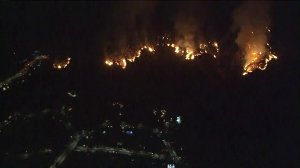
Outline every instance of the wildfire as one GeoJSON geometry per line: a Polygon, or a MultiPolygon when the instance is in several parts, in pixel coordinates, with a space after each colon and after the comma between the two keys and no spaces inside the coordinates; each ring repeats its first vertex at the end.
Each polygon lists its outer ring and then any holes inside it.
{"type": "Polygon", "coordinates": [[[108,58],[105,60],[105,64],[109,66],[111,66],[115,64],[118,66],[119,66],[123,69],[125,69],[127,65],[127,61],[132,63],[136,61],[135,60],[141,56],[142,51],[147,51],[151,53],[155,52],[155,49],[151,46],[145,45],[139,49],[134,53],[136,54],[129,54],[129,52],[125,55],[130,55],[128,56],[115,57],[108,58]]]}
{"type": "MultiPolygon", "coordinates": [[[[165,41],[161,43],[156,43],[158,47],[159,46],[166,46],[172,48],[175,54],[180,56],[184,58],[186,60],[193,60],[197,57],[202,55],[203,54],[207,54],[212,55],[216,59],[216,55],[219,51],[218,44],[217,42],[210,42],[207,44],[201,43],[199,44],[199,48],[195,49],[188,48],[181,46],[178,45],[174,43],[166,42],[165,39],[169,40],[168,39],[167,37],[163,37],[161,38],[165,41]]],[[[146,51],[150,53],[154,53],[156,51],[154,47],[147,45],[145,45],[136,51],[134,55],[128,56],[114,57],[110,57],[105,60],[105,64],[109,66],[111,66],[115,64],[119,66],[123,69],[125,69],[127,65],[127,61],[131,63],[141,56],[142,51],[146,51]]]]}
{"type": "MultiPolygon", "coordinates": [[[[244,76],[252,72],[257,69],[261,70],[265,70],[266,69],[269,62],[274,59],[275,61],[277,58],[277,56],[272,53],[269,43],[267,43],[264,45],[257,45],[255,42],[255,40],[253,40],[251,44],[248,44],[248,48],[246,50],[246,61],[243,68],[244,70],[243,74],[244,76]]],[[[254,39],[255,32],[251,32],[253,39],[254,39]]],[[[270,32],[270,30],[267,26],[265,31],[270,32]]]]}
{"type": "Polygon", "coordinates": [[[112,66],[113,65],[113,61],[109,60],[106,60],[105,63],[106,64],[109,66],[112,66]]]}
{"type": "MultiPolygon", "coordinates": [[[[267,42],[265,46],[258,43],[256,43],[255,39],[256,33],[252,31],[250,34],[253,39],[249,41],[248,47],[245,52],[245,62],[243,68],[244,72],[243,73],[244,76],[252,72],[257,69],[261,70],[265,70],[267,68],[267,64],[272,60],[278,59],[276,55],[272,53],[269,43],[267,42]]],[[[179,56],[188,61],[194,60],[198,57],[204,55],[209,55],[215,58],[220,51],[218,42],[214,41],[209,42],[205,43],[201,43],[195,48],[181,46],[178,44],[173,42],[167,37],[162,37],[163,42],[157,42],[155,46],[168,47],[173,50],[174,54],[179,56]]],[[[106,66],[111,66],[116,65],[121,67],[122,69],[126,69],[128,63],[132,63],[136,61],[136,59],[141,56],[142,52],[146,51],[153,54],[156,50],[153,46],[145,45],[129,55],[130,51],[118,57],[116,56],[109,56],[105,61],[106,66]]],[[[270,30],[267,26],[265,31],[270,32],[270,30]]]]}
{"type": "Polygon", "coordinates": [[[67,67],[70,63],[71,59],[69,56],[66,60],[61,61],[53,63],[53,68],[56,69],[63,69],[67,67]]]}
{"type": "Polygon", "coordinates": [[[209,45],[202,43],[199,44],[199,48],[198,49],[194,49],[186,48],[176,45],[173,43],[167,43],[166,45],[169,47],[174,48],[174,53],[178,55],[182,56],[186,59],[184,60],[193,60],[197,57],[202,55],[203,54],[209,54],[216,58],[215,52],[220,52],[219,51],[218,44],[217,42],[208,42],[209,45]],[[209,48],[215,48],[216,51],[214,52],[210,50],[212,49],[209,48]]]}
{"type": "Polygon", "coordinates": [[[268,64],[268,62],[272,60],[273,59],[277,59],[277,56],[273,54],[270,51],[266,53],[260,52],[253,52],[250,57],[251,57],[251,61],[248,63],[244,65],[244,70],[243,75],[246,75],[252,72],[257,69],[264,70],[265,70],[268,64]]]}

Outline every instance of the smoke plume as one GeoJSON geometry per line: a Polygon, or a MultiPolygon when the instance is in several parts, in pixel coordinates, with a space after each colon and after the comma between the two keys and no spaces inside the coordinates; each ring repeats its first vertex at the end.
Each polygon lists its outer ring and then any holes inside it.
{"type": "MultiPolygon", "coordinates": [[[[233,22],[234,20],[234,28],[239,30],[238,35],[235,41],[244,56],[245,65],[249,65],[254,60],[253,55],[256,57],[262,57],[262,54],[253,54],[255,53],[262,53],[266,52],[266,46],[268,38],[267,34],[269,29],[270,23],[270,18],[269,13],[270,7],[267,2],[258,2],[251,1],[245,2],[234,11],[233,22]]],[[[255,58],[259,60],[263,58],[255,58]]]]}
{"type": "Polygon", "coordinates": [[[202,27],[204,23],[205,17],[207,15],[206,11],[204,7],[207,7],[207,5],[203,3],[195,2],[183,2],[177,4],[177,10],[176,12],[177,14],[175,22],[175,39],[178,45],[185,48],[193,50],[198,47],[199,42],[204,40],[203,39],[202,33],[202,27]]]}
{"type": "Polygon", "coordinates": [[[147,42],[147,35],[149,22],[151,14],[155,6],[155,2],[115,2],[112,6],[111,12],[108,14],[110,19],[107,25],[106,41],[106,45],[105,49],[108,54],[117,55],[123,55],[127,52],[129,48],[133,46],[138,47],[137,45],[147,42]]]}

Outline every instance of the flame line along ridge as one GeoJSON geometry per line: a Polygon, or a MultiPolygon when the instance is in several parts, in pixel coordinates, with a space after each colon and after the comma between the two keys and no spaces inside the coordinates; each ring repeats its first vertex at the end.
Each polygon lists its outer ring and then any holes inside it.
{"type": "MultiPolygon", "coordinates": [[[[163,36],[162,39],[163,41],[160,43],[156,43],[156,46],[165,47],[171,48],[173,50],[175,55],[178,55],[182,57],[186,60],[194,60],[195,58],[204,54],[208,54],[214,56],[212,57],[216,58],[218,53],[219,53],[219,46],[217,42],[200,43],[198,47],[187,47],[171,42],[167,42],[170,41],[168,37],[163,36]]],[[[105,59],[104,63],[108,66],[114,66],[112,65],[120,66],[124,70],[127,66],[128,62],[132,63],[134,62],[141,56],[142,52],[146,51],[150,53],[155,53],[156,49],[151,45],[144,45],[132,54],[131,55],[129,51],[124,54],[119,54],[122,56],[109,56],[105,59]]]]}

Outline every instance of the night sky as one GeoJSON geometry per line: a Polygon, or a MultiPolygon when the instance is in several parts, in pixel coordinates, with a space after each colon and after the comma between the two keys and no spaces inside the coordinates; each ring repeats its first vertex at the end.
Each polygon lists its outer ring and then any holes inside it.
{"type": "MultiPolygon", "coordinates": [[[[163,107],[183,117],[183,128],[177,141],[184,149],[183,155],[188,167],[262,167],[282,167],[295,168],[300,166],[299,157],[299,111],[299,85],[299,30],[300,2],[270,2],[271,35],[269,41],[278,59],[270,63],[265,71],[258,70],[246,76],[242,76],[242,64],[238,54],[238,47],[235,41],[237,33],[233,28],[233,12],[242,3],[236,2],[156,2],[140,2],[140,6],[119,1],[111,2],[20,2],[0,1],[1,46],[0,77],[1,81],[17,72],[23,64],[23,60],[33,58],[32,53],[37,50],[53,59],[69,56],[73,59],[68,70],[60,72],[44,69],[23,85],[16,87],[14,91],[1,93],[0,104],[4,111],[1,115],[1,122],[9,111],[36,111],[44,105],[51,107],[59,103],[62,90],[70,88],[78,93],[78,98],[74,106],[73,120],[75,127],[79,129],[95,127],[107,108],[106,103],[115,100],[128,104],[133,119],[144,119],[147,123],[148,109],[163,107]],[[180,14],[184,14],[184,20],[194,18],[200,33],[205,39],[215,39],[219,42],[221,53],[216,61],[209,57],[202,57],[192,62],[186,62],[176,58],[168,49],[162,49],[152,56],[146,53],[140,59],[123,70],[119,68],[105,66],[105,47],[109,46],[113,48],[125,37],[134,45],[143,37],[147,36],[147,40],[154,41],[163,34],[176,32],[176,21],[180,14]],[[132,22],[131,17],[138,17],[137,21],[132,22]],[[146,8],[138,8],[146,3],[146,8]],[[139,36],[139,32],[147,34],[139,36]]],[[[115,166],[111,167],[128,167],[128,165],[115,166]]],[[[48,130],[53,126],[47,125],[48,130]]]]}

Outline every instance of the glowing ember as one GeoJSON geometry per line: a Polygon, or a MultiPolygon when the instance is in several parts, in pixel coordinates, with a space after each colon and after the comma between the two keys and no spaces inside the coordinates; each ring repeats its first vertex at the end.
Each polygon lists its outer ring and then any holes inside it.
{"type": "Polygon", "coordinates": [[[218,47],[218,43],[216,42],[215,42],[212,44],[216,47],[218,47]]]}
{"type": "Polygon", "coordinates": [[[148,48],[149,52],[154,52],[154,49],[152,48],[148,48]]]}
{"type": "Polygon", "coordinates": [[[69,56],[67,59],[62,61],[58,61],[54,63],[53,64],[53,68],[56,69],[63,69],[67,67],[70,63],[71,59],[69,56]]]}
{"type": "Polygon", "coordinates": [[[180,51],[178,46],[176,46],[175,49],[175,53],[177,53],[178,55],[179,51],[180,51]]]}
{"type": "Polygon", "coordinates": [[[123,58],[121,63],[120,66],[124,69],[125,69],[127,64],[125,59],[123,58]]]}
{"type": "Polygon", "coordinates": [[[106,64],[109,66],[112,66],[113,65],[113,61],[109,60],[106,60],[105,63],[106,64]]]}

